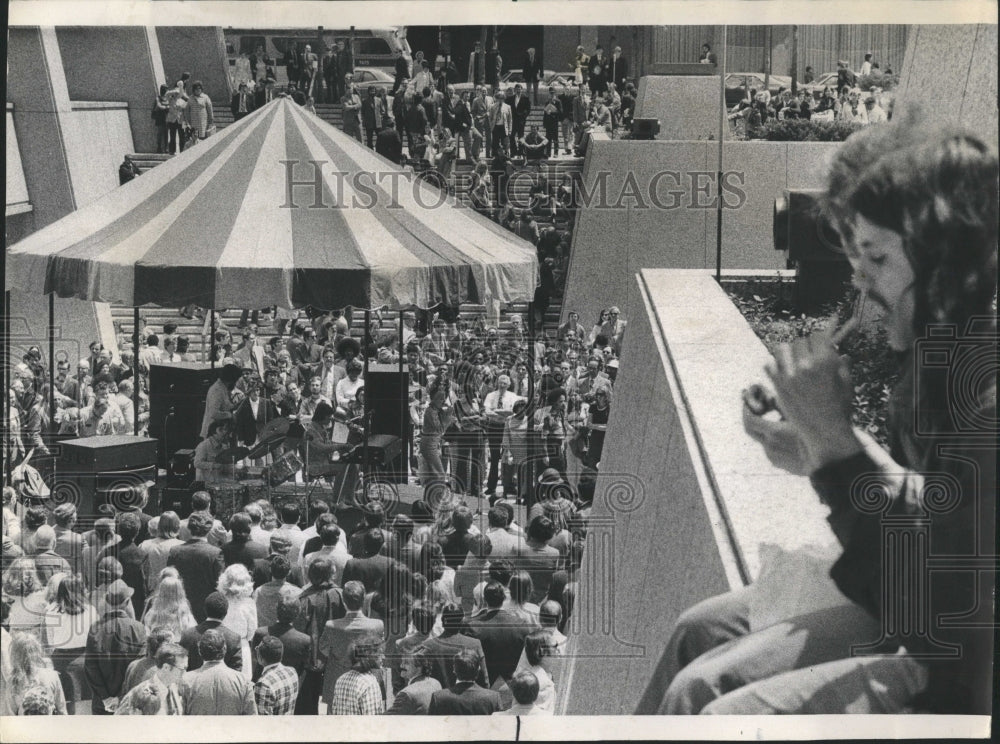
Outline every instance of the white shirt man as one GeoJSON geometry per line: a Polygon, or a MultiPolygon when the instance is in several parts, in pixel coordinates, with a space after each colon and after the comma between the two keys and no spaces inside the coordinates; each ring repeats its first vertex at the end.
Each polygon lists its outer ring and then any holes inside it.
{"type": "Polygon", "coordinates": [[[514,403],[521,398],[509,390],[511,382],[509,375],[500,375],[497,380],[497,390],[493,391],[486,395],[484,402],[484,409],[488,422],[493,425],[502,427],[506,420],[513,412],[514,403]]]}
{"type": "Polygon", "coordinates": [[[323,366],[318,373],[321,379],[320,390],[321,395],[329,401],[333,400],[335,396],[337,386],[341,380],[346,379],[346,372],[344,368],[335,363],[335,355],[333,351],[328,349],[323,353],[323,366]]]}
{"type": "Polygon", "coordinates": [[[87,437],[116,434],[126,434],[131,432],[128,422],[118,405],[110,396],[110,382],[98,378],[95,382],[94,388],[95,398],[93,402],[80,410],[79,437],[87,437]]]}

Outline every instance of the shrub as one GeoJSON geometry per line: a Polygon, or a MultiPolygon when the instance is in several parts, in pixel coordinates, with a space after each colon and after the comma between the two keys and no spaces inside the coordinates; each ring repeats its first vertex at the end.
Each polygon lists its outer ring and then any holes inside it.
{"type": "MultiPolygon", "coordinates": [[[[847,288],[843,299],[817,316],[795,313],[792,301],[794,282],[768,279],[726,284],[727,292],[756,334],[772,353],[778,344],[790,342],[824,328],[835,314],[840,324],[853,315],[858,297],[857,290],[847,288]]],[[[879,327],[871,327],[854,332],[840,347],[850,360],[854,394],[852,419],[855,426],[868,432],[885,446],[888,439],[886,425],[889,398],[899,376],[898,363],[887,342],[885,329],[879,327]]]]}
{"type": "Polygon", "coordinates": [[[889,91],[894,89],[899,83],[899,73],[893,73],[888,75],[879,70],[873,70],[870,74],[856,77],[856,87],[863,91],[869,91],[874,87],[880,88],[884,91],[889,91]]]}
{"type": "Polygon", "coordinates": [[[772,119],[761,126],[753,128],[749,133],[750,139],[761,139],[771,141],[832,141],[837,142],[846,140],[849,136],[860,129],[863,125],[851,122],[835,121],[831,122],[795,119],[776,120],[772,119]]]}

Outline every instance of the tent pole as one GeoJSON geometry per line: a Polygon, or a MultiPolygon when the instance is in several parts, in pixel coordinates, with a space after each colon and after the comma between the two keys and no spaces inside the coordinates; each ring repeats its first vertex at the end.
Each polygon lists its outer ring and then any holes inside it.
{"type": "Polygon", "coordinates": [[[535,457],[534,419],[536,403],[535,374],[535,310],[533,302],[528,302],[528,309],[528,394],[527,419],[526,423],[527,429],[527,461],[523,469],[528,484],[519,484],[519,489],[525,496],[525,509],[529,509],[533,504],[535,457]]]}
{"type": "Polygon", "coordinates": [[[214,342],[215,334],[215,312],[214,307],[210,311],[210,323],[208,344],[211,368],[213,371],[215,368],[214,342]]]}
{"type": "Polygon", "coordinates": [[[54,424],[56,404],[55,397],[55,362],[54,358],[55,310],[55,295],[53,291],[49,296],[48,360],[49,374],[49,423],[50,427],[54,424]]]}
{"type": "MultiPolygon", "coordinates": [[[[371,408],[370,397],[366,388],[365,395],[365,403],[363,411],[363,460],[362,495],[363,503],[367,503],[368,495],[368,484],[370,476],[370,465],[368,440],[369,436],[369,412],[371,408]]],[[[366,349],[362,346],[364,385],[368,385],[369,357],[366,349]]],[[[365,308],[365,336],[370,328],[371,314],[370,309],[365,308]]]]}
{"type": "Polygon", "coordinates": [[[12,459],[13,449],[11,445],[10,416],[11,407],[10,394],[13,366],[11,362],[11,298],[10,291],[5,291],[3,321],[3,354],[4,410],[5,416],[3,428],[5,441],[4,464],[4,484],[8,486],[11,482],[13,464],[12,459]]]}
{"type": "Polygon", "coordinates": [[[398,317],[399,352],[398,367],[401,389],[401,404],[403,409],[401,413],[401,452],[403,453],[402,464],[404,472],[400,476],[405,484],[409,479],[410,455],[408,434],[410,427],[408,423],[409,415],[409,381],[404,372],[404,355],[403,336],[404,328],[402,311],[400,311],[398,317]]]}
{"type": "Polygon", "coordinates": [[[139,330],[140,311],[138,306],[135,306],[133,317],[133,420],[134,418],[133,431],[134,435],[138,435],[139,431],[140,405],[140,385],[139,358],[139,345],[140,341],[139,330]]]}

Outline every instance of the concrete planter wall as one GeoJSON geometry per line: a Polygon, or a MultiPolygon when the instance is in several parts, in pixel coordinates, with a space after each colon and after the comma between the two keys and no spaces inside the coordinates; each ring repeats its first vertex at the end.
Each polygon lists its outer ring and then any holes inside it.
{"type": "Polygon", "coordinates": [[[806,479],[777,470],[741,428],[741,390],[761,378],[769,354],[709,272],[701,270],[647,270],[631,275],[628,330],[611,416],[577,600],[566,671],[558,686],[562,712],[569,714],[631,714],[667,642],[673,622],[682,611],[702,599],[743,585],[759,575],[769,544],[787,551],[807,550],[830,562],[840,550],[825,520],[826,513],[806,479]]]}
{"type": "MultiPolygon", "coordinates": [[[[600,309],[612,305],[633,305],[634,274],[644,268],[708,269],[715,267],[717,219],[715,206],[719,143],[687,141],[633,141],[594,138],[589,146],[582,180],[588,192],[601,193],[601,183],[607,198],[579,211],[576,222],[563,313],[575,308],[585,323],[594,322],[600,309]],[[641,200],[627,196],[630,190],[639,192],[641,200]]],[[[773,202],[786,189],[821,189],[829,161],[838,145],[834,143],[726,142],[724,152],[723,269],[785,269],[785,254],[774,250],[772,234],[773,202]]]]}

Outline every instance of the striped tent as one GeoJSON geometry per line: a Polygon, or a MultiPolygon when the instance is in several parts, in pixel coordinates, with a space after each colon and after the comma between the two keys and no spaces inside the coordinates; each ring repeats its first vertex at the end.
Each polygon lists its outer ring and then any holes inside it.
{"type": "Polygon", "coordinates": [[[473,302],[489,305],[531,299],[536,282],[537,261],[534,247],[439,191],[283,97],[123,186],[7,249],[6,286],[33,292],[134,306],[181,306],[191,303],[207,308],[314,307],[425,307],[473,302]]]}

